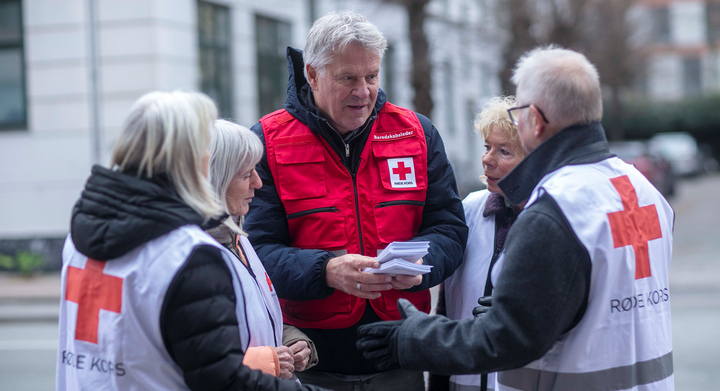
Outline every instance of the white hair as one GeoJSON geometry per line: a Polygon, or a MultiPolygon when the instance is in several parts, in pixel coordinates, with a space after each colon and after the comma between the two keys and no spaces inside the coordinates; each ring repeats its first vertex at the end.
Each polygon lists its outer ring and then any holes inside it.
{"type": "Polygon", "coordinates": [[[589,62],[585,56],[577,52],[553,45],[545,47],[538,47],[526,53],[519,59],[512,77],[512,81],[518,88],[518,96],[522,101],[517,104],[532,104],[541,109],[550,124],[560,129],[575,124],[583,124],[601,120],[603,111],[601,90],[598,71],[594,65],[589,62]]]}
{"type": "Polygon", "coordinates": [[[220,205],[216,202],[208,182],[202,171],[203,159],[206,154],[212,123],[217,117],[217,108],[209,97],[201,93],[174,91],[176,92],[152,92],[144,95],[132,106],[114,146],[112,158],[112,167],[122,172],[133,172],[139,177],[152,178],[158,175],[167,175],[178,194],[188,205],[207,219],[222,212],[220,205]]]}
{"type": "MultiPolygon", "coordinates": [[[[307,36],[305,49],[303,53],[304,62],[317,70],[320,75],[324,75],[325,67],[332,62],[332,57],[335,52],[342,52],[349,44],[356,44],[370,51],[374,51],[382,61],[387,46],[387,41],[380,31],[361,14],[351,11],[333,12],[319,19],[314,23],[307,36]]],[[[304,76],[308,79],[306,66],[304,68],[304,76]]]]}
{"type": "Polygon", "coordinates": [[[229,214],[229,208],[227,202],[227,190],[234,177],[239,173],[244,172],[254,167],[261,159],[264,149],[261,141],[251,130],[227,120],[216,120],[215,129],[212,135],[210,145],[210,162],[209,177],[211,185],[218,199],[225,212],[229,214]]]}

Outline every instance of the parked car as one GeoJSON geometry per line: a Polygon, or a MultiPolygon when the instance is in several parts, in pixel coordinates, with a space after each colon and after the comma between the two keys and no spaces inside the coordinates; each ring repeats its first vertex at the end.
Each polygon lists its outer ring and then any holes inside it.
{"type": "Polygon", "coordinates": [[[669,161],[659,154],[654,154],[650,151],[646,142],[640,141],[626,141],[622,142],[610,142],[610,151],[626,162],[633,165],[666,197],[674,196],[675,188],[675,177],[669,161]]]}
{"type": "Polygon", "coordinates": [[[699,148],[697,143],[693,136],[685,132],[670,132],[666,133],[659,133],[651,137],[648,143],[649,152],[661,155],[670,162],[673,171],[676,176],[694,176],[703,173],[703,163],[699,148]]]}

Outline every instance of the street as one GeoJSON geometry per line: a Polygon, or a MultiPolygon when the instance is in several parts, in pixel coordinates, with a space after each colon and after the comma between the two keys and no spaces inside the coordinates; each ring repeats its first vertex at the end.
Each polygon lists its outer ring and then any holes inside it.
{"type": "MultiPolygon", "coordinates": [[[[673,260],[670,276],[670,285],[673,325],[674,363],[676,390],[681,391],[697,391],[720,390],[720,339],[716,333],[720,323],[720,228],[716,225],[720,218],[720,174],[684,180],[678,183],[678,193],[671,203],[676,212],[673,260]]],[[[54,381],[57,335],[57,324],[46,320],[34,321],[0,321],[0,391],[19,391],[54,390],[54,381]]]]}

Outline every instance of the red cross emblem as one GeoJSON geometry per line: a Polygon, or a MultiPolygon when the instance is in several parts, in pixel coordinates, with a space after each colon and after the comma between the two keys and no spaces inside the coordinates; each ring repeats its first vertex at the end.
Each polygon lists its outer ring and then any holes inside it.
{"type": "Polygon", "coordinates": [[[409,167],[405,167],[404,163],[400,160],[397,167],[393,169],[393,174],[398,175],[399,175],[401,181],[402,180],[406,180],[406,176],[412,172],[412,169],[409,167]]]}
{"type": "Polygon", "coordinates": [[[269,277],[267,271],[266,274],[266,283],[267,283],[271,293],[272,291],[273,293],[272,283],[271,279],[269,277]]]}
{"type": "Polygon", "coordinates": [[[609,219],[615,248],[633,245],[636,261],[635,280],[650,277],[651,273],[648,248],[648,241],[663,238],[657,211],[655,205],[639,206],[636,192],[627,175],[610,179],[622,199],[623,211],[607,213],[609,219]]]}
{"type": "Polygon", "coordinates": [[[70,266],[67,273],[66,294],[65,299],[78,304],[75,339],[97,344],[98,340],[99,313],[100,309],[120,313],[122,305],[122,287],[123,279],[118,277],[108,275],[103,273],[106,263],[91,259],[87,259],[86,267],[82,269],[70,266]]]}

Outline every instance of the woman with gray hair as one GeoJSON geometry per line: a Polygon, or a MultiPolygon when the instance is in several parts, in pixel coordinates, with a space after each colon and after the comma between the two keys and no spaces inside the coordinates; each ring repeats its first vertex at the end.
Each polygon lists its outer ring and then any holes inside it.
{"type": "MultiPolygon", "coordinates": [[[[267,310],[281,324],[282,316],[276,292],[268,275],[246,236],[237,226],[241,226],[244,215],[248,212],[255,190],[263,186],[255,170],[255,166],[262,156],[263,146],[258,137],[246,128],[226,120],[217,120],[210,144],[210,154],[209,179],[218,201],[233,221],[229,224],[222,224],[206,231],[210,235],[236,256],[253,276],[261,289],[267,310]]],[[[278,377],[289,379],[293,377],[293,371],[302,371],[316,364],[318,360],[312,341],[303,333],[295,327],[283,324],[282,330],[277,324],[273,338],[268,338],[263,345],[262,334],[251,338],[251,343],[244,356],[243,363],[250,367],[278,377]],[[281,346],[275,341],[282,341],[281,346]]]]}
{"type": "MultiPolygon", "coordinates": [[[[471,193],[463,200],[466,222],[470,230],[469,237],[462,263],[452,276],[445,280],[441,286],[436,312],[454,320],[473,318],[473,311],[478,303],[489,305],[493,288],[490,279],[490,272],[504,246],[506,235],[522,208],[509,202],[496,183],[513,169],[525,156],[516,127],[509,116],[507,110],[515,107],[515,98],[511,96],[492,98],[475,120],[475,129],[484,141],[484,149],[482,159],[484,174],[481,179],[488,189],[471,193]]],[[[495,372],[487,375],[455,375],[448,377],[431,374],[429,391],[453,390],[457,389],[486,391],[495,389],[495,372]]]]}
{"type": "Polygon", "coordinates": [[[254,371],[243,364],[244,355],[258,333],[272,327],[274,319],[265,310],[260,290],[236,258],[199,227],[223,211],[215,200],[207,180],[209,159],[208,144],[217,111],[212,101],[204,94],[179,92],[155,92],[144,95],[133,105],[114,146],[111,170],[96,165],[72,213],[71,230],[63,248],[62,293],[59,321],[59,344],[56,381],[56,390],[118,390],[141,389],[204,390],[309,390],[316,389],[254,371]]]}

